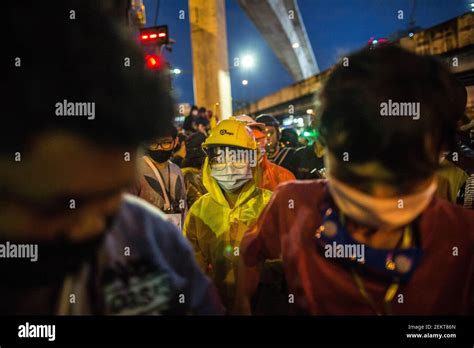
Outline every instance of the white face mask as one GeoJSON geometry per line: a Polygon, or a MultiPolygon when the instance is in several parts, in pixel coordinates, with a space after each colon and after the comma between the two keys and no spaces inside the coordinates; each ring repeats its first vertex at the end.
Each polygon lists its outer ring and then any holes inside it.
{"type": "Polygon", "coordinates": [[[229,192],[233,192],[244,186],[247,182],[251,180],[253,176],[250,166],[247,166],[241,169],[234,168],[228,165],[224,169],[219,171],[211,168],[211,175],[217,182],[220,187],[224,190],[229,192]]]}
{"type": "Polygon", "coordinates": [[[435,178],[428,187],[423,191],[412,194],[390,198],[377,198],[360,191],[334,178],[328,169],[327,174],[329,190],[333,199],[340,210],[349,217],[358,222],[366,226],[391,230],[404,226],[412,221],[425,210],[432,198],[437,187],[435,178]]]}

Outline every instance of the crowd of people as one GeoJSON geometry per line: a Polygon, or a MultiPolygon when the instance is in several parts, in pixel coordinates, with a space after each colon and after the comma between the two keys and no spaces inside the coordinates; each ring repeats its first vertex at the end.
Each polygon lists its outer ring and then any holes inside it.
{"type": "MultiPolygon", "coordinates": [[[[6,71],[10,95],[3,110],[12,117],[7,127],[2,127],[0,165],[0,243],[39,245],[38,262],[1,258],[0,314],[228,314],[397,315],[474,314],[474,166],[471,120],[465,115],[466,91],[445,66],[434,58],[417,55],[392,45],[352,53],[349,66],[336,66],[324,85],[317,122],[318,139],[300,148],[292,130],[283,132],[277,119],[270,115],[228,117],[219,121],[203,108],[193,107],[179,130],[173,123],[174,101],[159,72],[146,70],[142,64],[123,65],[110,57],[125,56],[133,62],[142,61],[142,54],[134,42],[121,32],[113,20],[85,2],[75,4],[80,20],[72,24],[50,13],[51,25],[41,25],[41,6],[8,5],[9,18],[28,17],[29,27],[13,21],[8,51],[22,57],[24,64],[6,71]],[[51,107],[64,99],[95,103],[96,119],[55,116],[51,107]],[[388,100],[420,103],[420,118],[381,116],[380,105],[388,100]],[[22,40],[35,32],[43,40],[22,40]],[[74,42],[74,46],[60,45],[56,42],[74,42]]],[[[69,14],[68,3],[57,6],[69,14]]]]}

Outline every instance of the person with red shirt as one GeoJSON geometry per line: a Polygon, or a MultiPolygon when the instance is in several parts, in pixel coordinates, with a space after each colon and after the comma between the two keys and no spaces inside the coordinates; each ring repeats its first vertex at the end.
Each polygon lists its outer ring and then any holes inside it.
{"type": "Polygon", "coordinates": [[[453,144],[458,114],[456,89],[452,87],[452,77],[446,68],[432,58],[418,56],[393,45],[372,50],[366,49],[349,56],[349,66],[336,66],[323,88],[320,133],[326,149],[325,162],[328,180],[300,181],[281,184],[275,191],[270,202],[257,221],[244,236],[241,245],[241,260],[237,299],[234,312],[240,314],[251,314],[252,297],[258,284],[261,266],[266,259],[282,258],[288,286],[289,311],[293,314],[332,315],[453,315],[474,313],[474,212],[433,196],[437,185],[435,174],[441,153],[450,149],[453,144]]]}

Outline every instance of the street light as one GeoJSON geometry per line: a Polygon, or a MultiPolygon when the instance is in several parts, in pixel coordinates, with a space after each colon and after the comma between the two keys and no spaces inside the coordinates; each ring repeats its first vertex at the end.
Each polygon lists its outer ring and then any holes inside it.
{"type": "Polygon", "coordinates": [[[247,84],[248,86],[248,80],[242,80],[242,85],[246,86],[247,84]]]}
{"type": "Polygon", "coordinates": [[[182,71],[180,69],[176,68],[170,71],[172,72],[172,73],[177,75],[181,74],[182,71]]]}
{"type": "Polygon", "coordinates": [[[253,56],[249,55],[246,55],[242,57],[242,61],[241,63],[243,68],[252,68],[254,65],[254,60],[253,56]]]}

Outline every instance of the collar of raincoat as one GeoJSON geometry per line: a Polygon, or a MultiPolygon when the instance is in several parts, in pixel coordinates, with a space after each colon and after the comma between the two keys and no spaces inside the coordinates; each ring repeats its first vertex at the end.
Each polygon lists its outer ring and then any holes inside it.
{"type": "MultiPolygon", "coordinates": [[[[219,204],[230,208],[229,204],[216,180],[211,176],[211,169],[209,163],[209,159],[207,156],[203,165],[203,183],[208,192],[213,199],[219,204]]],[[[257,188],[256,184],[255,179],[258,176],[259,166],[258,164],[255,168],[252,168],[253,178],[247,183],[243,186],[235,204],[234,208],[239,206],[245,203],[252,195],[257,188]]]]}

